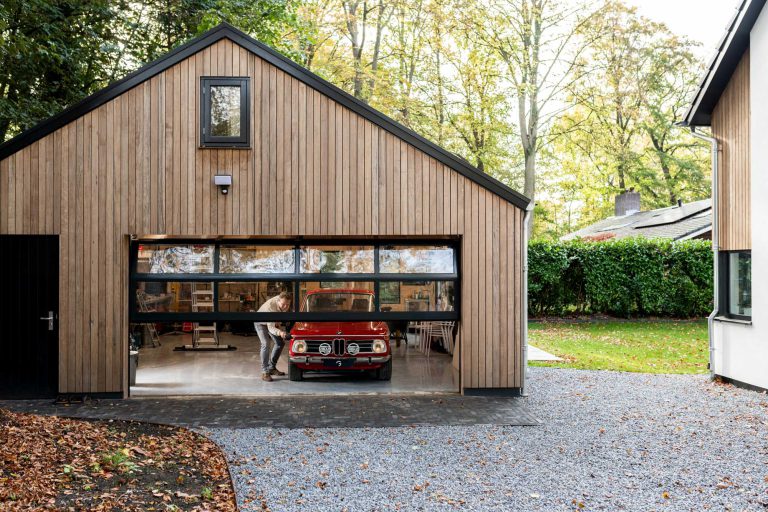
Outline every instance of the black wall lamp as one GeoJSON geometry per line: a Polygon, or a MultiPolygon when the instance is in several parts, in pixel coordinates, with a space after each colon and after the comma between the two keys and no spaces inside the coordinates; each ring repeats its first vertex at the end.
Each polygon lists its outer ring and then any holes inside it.
{"type": "Polygon", "coordinates": [[[232,175],[215,175],[213,181],[214,181],[214,185],[218,186],[220,190],[223,195],[228,195],[229,188],[232,184],[232,175]]]}

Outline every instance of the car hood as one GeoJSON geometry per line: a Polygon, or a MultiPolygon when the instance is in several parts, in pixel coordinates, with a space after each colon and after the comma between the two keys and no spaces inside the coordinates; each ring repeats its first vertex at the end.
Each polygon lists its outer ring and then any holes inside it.
{"type": "Polygon", "coordinates": [[[366,322],[361,321],[359,322],[297,322],[291,330],[292,337],[323,336],[358,336],[362,335],[371,336],[387,336],[389,331],[385,322],[380,321],[366,322]]]}

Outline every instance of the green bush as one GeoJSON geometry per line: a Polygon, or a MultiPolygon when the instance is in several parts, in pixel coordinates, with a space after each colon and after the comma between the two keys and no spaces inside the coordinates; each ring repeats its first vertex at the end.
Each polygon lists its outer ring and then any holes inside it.
{"type": "Polygon", "coordinates": [[[708,314],[712,307],[713,277],[711,245],[709,241],[694,240],[675,242],[667,240],[651,240],[640,238],[623,239],[597,242],[570,241],[566,242],[532,241],[528,247],[529,267],[529,312],[532,316],[559,315],[574,313],[606,314],[625,317],[642,316],[696,317],[708,314]]]}

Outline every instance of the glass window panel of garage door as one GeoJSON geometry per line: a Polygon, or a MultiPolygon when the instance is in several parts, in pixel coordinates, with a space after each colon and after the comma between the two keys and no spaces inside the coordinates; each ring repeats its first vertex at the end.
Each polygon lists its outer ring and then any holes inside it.
{"type": "Polygon", "coordinates": [[[214,245],[143,245],[139,247],[137,265],[137,272],[155,274],[181,274],[204,273],[214,273],[214,245]]]}
{"type": "Polygon", "coordinates": [[[381,273],[406,274],[455,274],[455,265],[454,248],[447,246],[381,246],[379,253],[379,264],[381,273]]]}
{"type": "Polygon", "coordinates": [[[295,252],[291,246],[265,246],[243,245],[221,245],[219,253],[219,272],[224,273],[240,273],[247,274],[251,273],[262,274],[274,273],[279,274],[295,273],[295,252]]]}
{"type": "Polygon", "coordinates": [[[331,282],[301,282],[300,287],[300,311],[311,312],[369,312],[374,311],[374,282],[343,282],[333,281],[331,282]]]}
{"type": "Polygon", "coordinates": [[[455,283],[451,281],[428,281],[424,282],[404,281],[384,281],[379,284],[379,293],[380,311],[385,312],[431,312],[454,311],[455,303],[455,283]]]}
{"type": "Polygon", "coordinates": [[[171,282],[165,281],[155,282],[151,281],[147,282],[139,281],[137,285],[137,308],[139,312],[166,313],[185,313],[208,312],[213,311],[214,289],[213,282],[171,282]]]}
{"type": "Polygon", "coordinates": [[[284,292],[293,293],[293,283],[286,281],[239,281],[237,282],[219,282],[217,302],[219,312],[232,313],[239,313],[256,312],[268,300],[284,292]]]}
{"type": "Polygon", "coordinates": [[[301,247],[301,273],[342,273],[346,274],[361,273],[374,273],[374,248],[370,246],[319,246],[315,247],[301,247]]]}

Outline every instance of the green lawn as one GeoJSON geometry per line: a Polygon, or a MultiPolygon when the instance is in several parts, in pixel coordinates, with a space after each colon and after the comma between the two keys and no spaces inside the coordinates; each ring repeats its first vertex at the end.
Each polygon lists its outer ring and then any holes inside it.
{"type": "Polygon", "coordinates": [[[532,345],[563,358],[563,362],[530,362],[530,366],[564,367],[582,369],[626,371],[631,372],[691,374],[707,372],[708,353],[707,320],[681,321],[651,320],[623,321],[619,320],[596,320],[575,322],[559,321],[555,322],[535,321],[529,323],[529,340],[532,345]]]}

